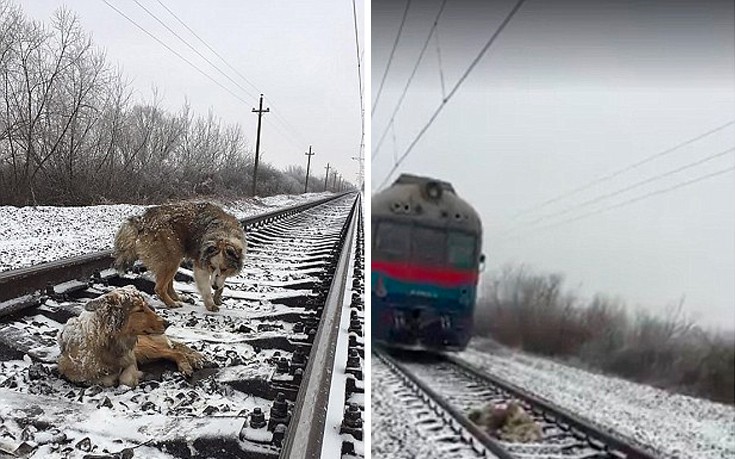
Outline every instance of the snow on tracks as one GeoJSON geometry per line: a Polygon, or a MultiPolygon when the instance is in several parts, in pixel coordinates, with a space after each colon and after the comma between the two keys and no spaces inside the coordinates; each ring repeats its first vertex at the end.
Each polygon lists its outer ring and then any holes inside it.
{"type": "MultiPolygon", "coordinates": [[[[147,206],[120,204],[75,207],[39,206],[16,207],[12,206],[0,206],[0,272],[112,248],[115,232],[125,218],[142,213],[147,206]]],[[[280,208],[315,200],[327,195],[323,193],[310,193],[299,195],[281,195],[263,198],[251,198],[227,202],[216,202],[239,219],[280,208]]]]}

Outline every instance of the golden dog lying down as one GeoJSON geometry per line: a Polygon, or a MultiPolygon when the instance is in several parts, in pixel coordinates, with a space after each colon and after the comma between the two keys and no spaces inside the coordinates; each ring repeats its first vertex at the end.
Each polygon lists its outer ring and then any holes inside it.
{"type": "Polygon", "coordinates": [[[181,371],[188,375],[203,364],[203,356],[180,343],[173,343],[163,334],[168,324],[151,309],[143,295],[132,286],[116,289],[87,303],[81,315],[68,321],[57,338],[61,351],[58,361],[59,372],[71,382],[112,386],[122,384],[135,387],[141,376],[137,364],[162,359],[173,360],[181,371]]]}
{"type": "Polygon", "coordinates": [[[488,434],[496,437],[504,441],[513,442],[535,442],[540,440],[543,435],[540,427],[526,411],[517,403],[517,402],[513,401],[504,406],[490,404],[479,410],[472,410],[469,414],[469,419],[474,423],[483,428],[488,434]]]}

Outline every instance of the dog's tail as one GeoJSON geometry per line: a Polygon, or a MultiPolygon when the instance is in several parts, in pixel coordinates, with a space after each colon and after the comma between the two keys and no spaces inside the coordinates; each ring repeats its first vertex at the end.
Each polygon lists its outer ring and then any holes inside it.
{"type": "Polygon", "coordinates": [[[122,272],[131,268],[138,257],[136,251],[136,242],[139,231],[139,217],[131,217],[122,224],[115,237],[113,255],[115,259],[114,266],[118,271],[122,272]]]}

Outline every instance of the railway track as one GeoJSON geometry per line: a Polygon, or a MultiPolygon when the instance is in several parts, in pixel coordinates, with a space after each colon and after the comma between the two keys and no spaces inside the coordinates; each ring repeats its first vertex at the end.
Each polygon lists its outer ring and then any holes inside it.
{"type": "Polygon", "coordinates": [[[564,459],[655,459],[656,456],[557,407],[474,367],[455,356],[445,355],[391,355],[382,350],[374,350],[379,371],[391,371],[396,383],[402,385],[406,403],[427,421],[420,421],[428,430],[429,435],[440,437],[444,443],[451,443],[451,457],[492,457],[502,459],[534,459],[541,458],[564,459]],[[485,407],[488,403],[505,404],[511,401],[519,403],[542,429],[542,441],[530,443],[519,443],[503,441],[491,436],[470,421],[467,416],[470,410],[485,407]]]}
{"type": "Polygon", "coordinates": [[[0,457],[83,457],[88,459],[145,457],[295,458],[330,447],[332,457],[362,457],[363,373],[364,344],[362,340],[364,264],[361,207],[359,196],[348,194],[244,219],[249,246],[242,274],[227,280],[220,313],[205,312],[188,268],[181,267],[175,281],[177,291],[188,293],[197,303],[169,310],[153,299],[158,313],[171,323],[166,333],[202,353],[210,363],[187,380],[171,364],[159,363],[141,367],[146,376],[136,388],[79,387],[62,379],[54,368],[59,349],[54,338],[66,321],[81,312],[85,302],[117,286],[132,285],[152,295],[154,278],[142,268],[121,276],[109,268],[112,260],[108,251],[0,274],[0,457]],[[317,386],[327,396],[309,397],[317,386]],[[304,423],[311,427],[306,435],[298,429],[304,423]],[[345,314],[351,320],[343,327],[345,314]]]}

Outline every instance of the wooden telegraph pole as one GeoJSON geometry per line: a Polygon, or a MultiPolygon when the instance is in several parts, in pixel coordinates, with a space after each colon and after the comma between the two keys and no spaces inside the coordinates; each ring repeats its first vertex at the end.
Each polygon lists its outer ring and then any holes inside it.
{"type": "Polygon", "coordinates": [[[311,157],[315,154],[312,150],[312,146],[310,144],[309,151],[304,154],[308,156],[307,162],[306,179],[304,193],[308,193],[308,187],[310,168],[310,163],[311,157]]]}
{"type": "Polygon", "coordinates": [[[326,172],[324,186],[324,190],[326,193],[327,189],[328,181],[330,165],[329,166],[329,162],[326,167],[326,172]]]}
{"type": "Polygon", "coordinates": [[[263,109],[263,94],[260,94],[260,100],[258,109],[253,108],[252,112],[258,113],[257,133],[256,140],[256,147],[254,169],[253,176],[252,195],[255,196],[257,188],[257,172],[259,160],[260,134],[261,136],[261,122],[263,113],[268,113],[270,108],[263,109]]]}

